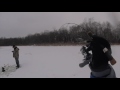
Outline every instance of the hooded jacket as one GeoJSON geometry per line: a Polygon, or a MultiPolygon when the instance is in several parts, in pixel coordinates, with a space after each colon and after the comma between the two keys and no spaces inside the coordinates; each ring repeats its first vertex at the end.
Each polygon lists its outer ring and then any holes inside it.
{"type": "Polygon", "coordinates": [[[19,58],[19,48],[18,47],[14,47],[13,56],[15,58],[19,58]]]}

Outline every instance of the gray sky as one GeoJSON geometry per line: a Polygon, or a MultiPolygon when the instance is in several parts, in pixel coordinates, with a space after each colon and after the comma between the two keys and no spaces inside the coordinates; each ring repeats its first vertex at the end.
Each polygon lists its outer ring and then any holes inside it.
{"type": "Polygon", "coordinates": [[[13,37],[23,37],[28,35],[29,34],[41,33],[42,32],[46,30],[47,30],[51,31],[55,29],[59,29],[63,24],[68,23],[73,23],[80,24],[85,20],[83,19],[94,18],[94,20],[100,22],[104,22],[108,21],[114,24],[118,21],[120,20],[120,12],[0,12],[0,37],[4,37],[8,38],[13,37]]]}

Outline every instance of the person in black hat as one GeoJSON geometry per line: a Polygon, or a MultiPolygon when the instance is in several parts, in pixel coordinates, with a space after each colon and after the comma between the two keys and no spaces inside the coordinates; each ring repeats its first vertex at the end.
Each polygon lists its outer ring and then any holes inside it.
{"type": "Polygon", "coordinates": [[[91,70],[91,74],[90,78],[107,78],[105,77],[112,78],[116,78],[116,75],[114,70],[111,65],[115,65],[116,64],[116,60],[113,58],[112,53],[111,47],[108,41],[105,39],[99,36],[95,35],[91,32],[91,31],[87,33],[88,35],[91,39],[91,40],[87,46],[86,50],[85,50],[87,54],[89,51],[92,51],[92,57],[91,59],[86,61],[83,63],[79,64],[80,67],[83,67],[87,64],[89,64],[89,66],[91,70]],[[110,60],[111,66],[109,63],[110,60]]]}

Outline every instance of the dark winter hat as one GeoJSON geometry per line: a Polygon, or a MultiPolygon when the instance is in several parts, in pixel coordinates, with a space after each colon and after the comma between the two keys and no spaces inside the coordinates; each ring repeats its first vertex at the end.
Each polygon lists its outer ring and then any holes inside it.
{"type": "Polygon", "coordinates": [[[92,37],[93,35],[94,34],[90,31],[86,34],[88,34],[88,36],[92,37]]]}
{"type": "Polygon", "coordinates": [[[12,46],[15,47],[15,45],[12,46]]]}

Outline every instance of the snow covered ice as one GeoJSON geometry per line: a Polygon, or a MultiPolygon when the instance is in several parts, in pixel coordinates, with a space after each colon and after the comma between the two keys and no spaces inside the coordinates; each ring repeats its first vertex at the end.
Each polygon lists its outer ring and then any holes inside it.
{"type": "MultiPolygon", "coordinates": [[[[0,69],[0,78],[89,78],[90,76],[90,70],[88,66],[88,65],[83,68],[81,68],[79,67],[79,63],[81,63],[83,59],[83,56],[80,51],[81,46],[18,46],[18,47],[20,50],[20,55],[19,59],[21,67],[20,68],[16,70],[14,67],[16,66],[15,59],[11,56],[13,56],[11,51],[14,49],[10,46],[1,46],[0,49],[0,68],[4,66],[5,65],[10,65],[11,67],[11,69],[7,72],[3,74],[0,69]]],[[[115,69],[116,75],[119,79],[120,77],[120,69],[119,71],[120,65],[120,59],[119,61],[120,55],[120,46],[118,45],[113,45],[112,48],[112,54],[115,59],[116,59],[117,63],[117,64],[112,67],[115,69]]]]}

